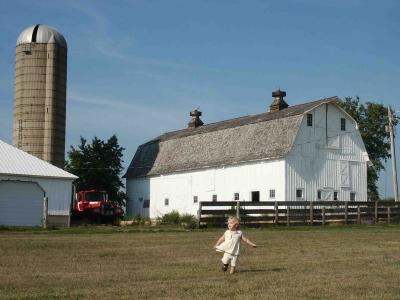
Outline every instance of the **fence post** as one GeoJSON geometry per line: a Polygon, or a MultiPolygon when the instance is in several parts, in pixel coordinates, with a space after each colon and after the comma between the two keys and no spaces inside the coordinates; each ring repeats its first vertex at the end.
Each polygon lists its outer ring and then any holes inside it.
{"type": "Polygon", "coordinates": [[[390,206],[388,207],[387,208],[387,223],[390,224],[391,210],[390,206]]]}
{"type": "Polygon", "coordinates": [[[375,201],[375,206],[374,219],[375,217],[374,223],[377,224],[378,222],[378,203],[379,202],[375,201]]]}
{"type": "Polygon", "coordinates": [[[278,203],[276,199],[275,201],[275,208],[274,206],[275,210],[275,224],[278,224],[278,203]]]}
{"type": "Polygon", "coordinates": [[[286,207],[287,211],[286,215],[287,213],[287,222],[286,222],[288,227],[289,225],[290,227],[290,207],[287,205],[286,207]]]}
{"type": "Polygon", "coordinates": [[[325,217],[325,206],[323,206],[322,209],[322,225],[325,225],[326,222],[325,217]]]}
{"type": "Polygon", "coordinates": [[[240,204],[238,199],[236,206],[236,216],[239,220],[240,216],[240,204]]]}
{"type": "Polygon", "coordinates": [[[345,224],[348,224],[348,201],[345,201],[345,224]]]}
{"type": "Polygon", "coordinates": [[[45,196],[43,199],[43,215],[42,222],[42,226],[45,230],[47,228],[48,216],[48,197],[45,196]]]}
{"type": "Polygon", "coordinates": [[[314,202],[310,201],[310,224],[312,227],[313,223],[313,203],[314,202]]]}
{"type": "Polygon", "coordinates": [[[200,202],[199,205],[199,207],[197,215],[197,228],[200,228],[200,222],[201,216],[202,212],[201,214],[202,206],[202,202],[200,202]]]}
{"type": "Polygon", "coordinates": [[[361,214],[360,207],[358,204],[357,209],[357,224],[361,224],[361,214]]]}

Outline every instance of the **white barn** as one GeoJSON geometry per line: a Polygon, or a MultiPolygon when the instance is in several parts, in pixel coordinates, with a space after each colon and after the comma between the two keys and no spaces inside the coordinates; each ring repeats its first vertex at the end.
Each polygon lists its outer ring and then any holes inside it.
{"type": "Polygon", "coordinates": [[[204,125],[198,117],[202,114],[197,111],[191,113],[192,118],[188,128],[164,134],[138,147],[126,174],[127,204],[127,216],[139,215],[154,218],[174,210],[195,215],[198,209],[199,201],[261,201],[328,200],[367,201],[367,166],[369,159],[355,120],[339,106],[339,98],[333,97],[289,107],[283,99],[286,93],[280,90],[273,93],[275,99],[269,112],[204,125]]]}
{"type": "Polygon", "coordinates": [[[0,141],[0,226],[41,226],[43,214],[43,201],[44,197],[48,197],[48,225],[53,226],[69,226],[70,216],[70,209],[72,193],[72,181],[77,177],[36,157],[14,147],[4,142],[0,141]]]}

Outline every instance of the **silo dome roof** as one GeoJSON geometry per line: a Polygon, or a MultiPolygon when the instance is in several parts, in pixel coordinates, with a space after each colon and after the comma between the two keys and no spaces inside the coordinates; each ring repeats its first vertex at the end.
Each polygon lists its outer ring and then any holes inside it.
{"type": "Polygon", "coordinates": [[[46,25],[36,24],[38,25],[33,25],[23,30],[19,36],[16,45],[24,44],[29,43],[55,43],[62,47],[67,48],[67,44],[65,39],[63,35],[54,28],[46,25]]]}

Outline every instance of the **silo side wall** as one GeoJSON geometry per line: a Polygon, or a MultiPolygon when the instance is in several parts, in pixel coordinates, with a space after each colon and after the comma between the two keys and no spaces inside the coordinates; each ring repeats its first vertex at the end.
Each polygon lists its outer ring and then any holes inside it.
{"type": "Polygon", "coordinates": [[[45,118],[44,127],[44,146],[43,150],[44,156],[44,160],[48,161],[57,166],[63,169],[64,163],[65,139],[66,102],[66,87],[67,65],[67,50],[55,44],[47,44],[47,55],[46,78],[45,118]]]}
{"type": "Polygon", "coordinates": [[[59,167],[63,168],[64,162],[65,140],[66,90],[67,62],[67,49],[63,48],[56,44],[48,44],[32,43],[17,45],[16,50],[15,89],[13,135],[13,144],[20,149],[47,161],[59,167]]]}
{"type": "Polygon", "coordinates": [[[44,116],[46,76],[47,52],[47,48],[46,44],[23,44],[16,47],[15,89],[14,110],[13,135],[13,144],[20,149],[38,157],[43,160],[44,116]]]}

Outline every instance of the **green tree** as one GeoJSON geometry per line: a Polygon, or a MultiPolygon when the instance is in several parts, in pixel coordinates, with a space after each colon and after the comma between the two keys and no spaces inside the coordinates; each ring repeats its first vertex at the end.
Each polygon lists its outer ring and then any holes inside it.
{"type": "Polygon", "coordinates": [[[107,191],[110,199],[123,205],[126,198],[125,193],[121,189],[125,187],[122,181],[120,175],[123,170],[122,164],[123,148],[118,143],[117,135],[113,135],[106,141],[94,137],[90,145],[85,138],[81,137],[80,144],[76,149],[73,145],[68,153],[68,159],[66,163],[66,170],[79,177],[74,183],[76,187],[77,191],[94,189],[107,191]]]}
{"type": "Polygon", "coordinates": [[[359,126],[359,130],[363,139],[367,151],[372,164],[367,169],[368,177],[367,181],[368,187],[368,198],[372,200],[379,200],[379,194],[377,184],[380,172],[385,169],[383,163],[385,161],[390,157],[390,148],[389,133],[385,131],[385,127],[388,123],[387,108],[381,104],[371,102],[367,102],[364,104],[360,103],[360,99],[357,95],[356,97],[346,97],[344,102],[340,105],[355,119],[359,126]]]}

